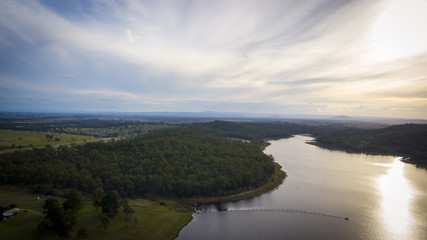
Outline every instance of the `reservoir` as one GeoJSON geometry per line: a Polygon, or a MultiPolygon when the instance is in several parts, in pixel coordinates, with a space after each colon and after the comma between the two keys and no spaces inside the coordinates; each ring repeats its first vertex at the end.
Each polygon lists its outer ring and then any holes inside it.
{"type": "Polygon", "coordinates": [[[314,139],[307,136],[296,136],[292,138],[270,141],[271,145],[266,148],[265,153],[273,155],[276,161],[281,165],[288,176],[277,189],[257,197],[241,201],[199,205],[200,214],[193,214],[193,218],[189,224],[181,230],[177,239],[281,239],[426,239],[427,233],[427,171],[402,162],[399,157],[356,154],[327,150],[305,143],[314,139]]]}

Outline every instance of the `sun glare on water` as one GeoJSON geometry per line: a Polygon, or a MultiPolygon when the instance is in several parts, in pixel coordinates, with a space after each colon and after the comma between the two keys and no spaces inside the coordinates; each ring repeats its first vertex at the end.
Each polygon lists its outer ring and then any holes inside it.
{"type": "Polygon", "coordinates": [[[427,0],[389,0],[384,2],[385,4],[383,9],[378,16],[377,19],[372,28],[372,35],[373,47],[372,58],[378,61],[386,61],[414,55],[427,51],[427,0]]]}
{"type": "Polygon", "coordinates": [[[386,228],[394,237],[402,237],[406,238],[410,235],[411,219],[412,219],[411,215],[410,206],[413,193],[412,187],[408,181],[404,176],[404,163],[400,161],[400,158],[396,158],[392,164],[392,166],[389,170],[387,175],[385,175],[379,179],[379,187],[382,197],[381,208],[383,220],[386,228]]]}

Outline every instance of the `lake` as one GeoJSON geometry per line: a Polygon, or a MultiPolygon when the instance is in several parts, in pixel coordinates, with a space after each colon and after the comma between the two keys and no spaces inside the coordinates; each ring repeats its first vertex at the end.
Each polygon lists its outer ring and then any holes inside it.
{"type": "Polygon", "coordinates": [[[427,171],[399,161],[399,157],[356,154],[327,150],[305,143],[314,139],[307,136],[296,136],[292,138],[270,141],[271,145],[266,148],[265,153],[273,155],[276,161],[281,165],[288,175],[284,182],[275,190],[257,197],[241,201],[199,205],[200,214],[194,214],[191,222],[181,230],[177,239],[287,239],[426,239],[427,233],[427,171]]]}

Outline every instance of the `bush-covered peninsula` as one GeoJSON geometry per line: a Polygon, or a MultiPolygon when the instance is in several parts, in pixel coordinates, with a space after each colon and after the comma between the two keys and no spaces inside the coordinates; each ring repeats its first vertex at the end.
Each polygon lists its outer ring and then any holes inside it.
{"type": "Polygon", "coordinates": [[[13,152],[0,155],[0,184],[8,184],[25,186],[42,185],[60,189],[75,188],[87,193],[107,192],[111,190],[116,190],[124,197],[142,196],[183,197],[213,197],[234,194],[256,188],[267,183],[275,171],[275,166],[272,157],[263,153],[263,148],[267,145],[263,138],[282,138],[291,136],[286,130],[286,124],[266,123],[239,123],[216,121],[215,122],[194,124],[186,127],[156,131],[133,138],[116,141],[89,143],[77,146],[61,146],[56,149],[49,146],[44,148],[13,152]]]}

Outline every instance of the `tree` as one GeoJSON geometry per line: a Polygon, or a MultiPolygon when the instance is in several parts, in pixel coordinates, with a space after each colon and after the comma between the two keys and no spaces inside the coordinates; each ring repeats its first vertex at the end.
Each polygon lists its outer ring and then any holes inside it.
{"type": "Polygon", "coordinates": [[[128,202],[125,198],[124,200],[122,200],[123,211],[125,214],[125,221],[127,222],[131,216],[135,211],[135,210],[131,208],[128,204],[128,202]]]}
{"type": "Polygon", "coordinates": [[[37,231],[43,236],[47,235],[48,232],[52,229],[53,229],[53,224],[50,220],[45,218],[46,219],[44,219],[39,223],[37,227],[37,231]]]}
{"type": "MultiPolygon", "coordinates": [[[[105,192],[102,188],[98,187],[92,192],[93,198],[94,199],[100,199],[104,196],[105,196],[106,193],[105,192]]],[[[101,185],[102,185],[101,180],[96,179],[97,182],[98,180],[98,184],[101,185]]]]}
{"type": "Polygon", "coordinates": [[[73,211],[69,210],[64,211],[61,207],[57,199],[53,198],[50,198],[45,201],[43,208],[46,215],[44,220],[38,225],[37,229],[41,234],[45,234],[51,230],[56,232],[58,236],[67,238],[69,236],[69,232],[72,230],[72,226],[76,224],[76,219],[75,215],[73,211]]]}
{"type": "Polygon", "coordinates": [[[81,239],[86,239],[88,235],[88,230],[84,228],[80,228],[77,233],[77,237],[81,239]]]}
{"type": "Polygon", "coordinates": [[[69,232],[71,231],[73,226],[77,223],[77,220],[75,212],[71,210],[64,210],[64,220],[66,228],[63,230],[65,235],[62,236],[67,237],[68,237],[69,232]],[[66,231],[68,232],[65,233],[65,231],[66,231]]]}
{"type": "Polygon", "coordinates": [[[117,214],[120,207],[119,196],[118,192],[115,190],[111,190],[113,191],[108,192],[106,196],[104,196],[101,200],[102,213],[105,213],[108,217],[112,218],[113,217],[117,214]]]}
{"type": "Polygon", "coordinates": [[[95,199],[93,202],[93,206],[96,207],[96,211],[98,211],[98,208],[101,207],[101,201],[99,199],[95,199]]]}
{"type": "Polygon", "coordinates": [[[104,215],[102,215],[101,222],[102,225],[105,233],[106,229],[110,222],[108,218],[109,217],[107,217],[104,215]]]}
{"type": "Polygon", "coordinates": [[[72,189],[69,193],[66,194],[66,200],[63,204],[63,208],[64,210],[68,210],[68,209],[73,211],[76,212],[83,206],[83,202],[81,194],[76,189],[72,189]]]}

